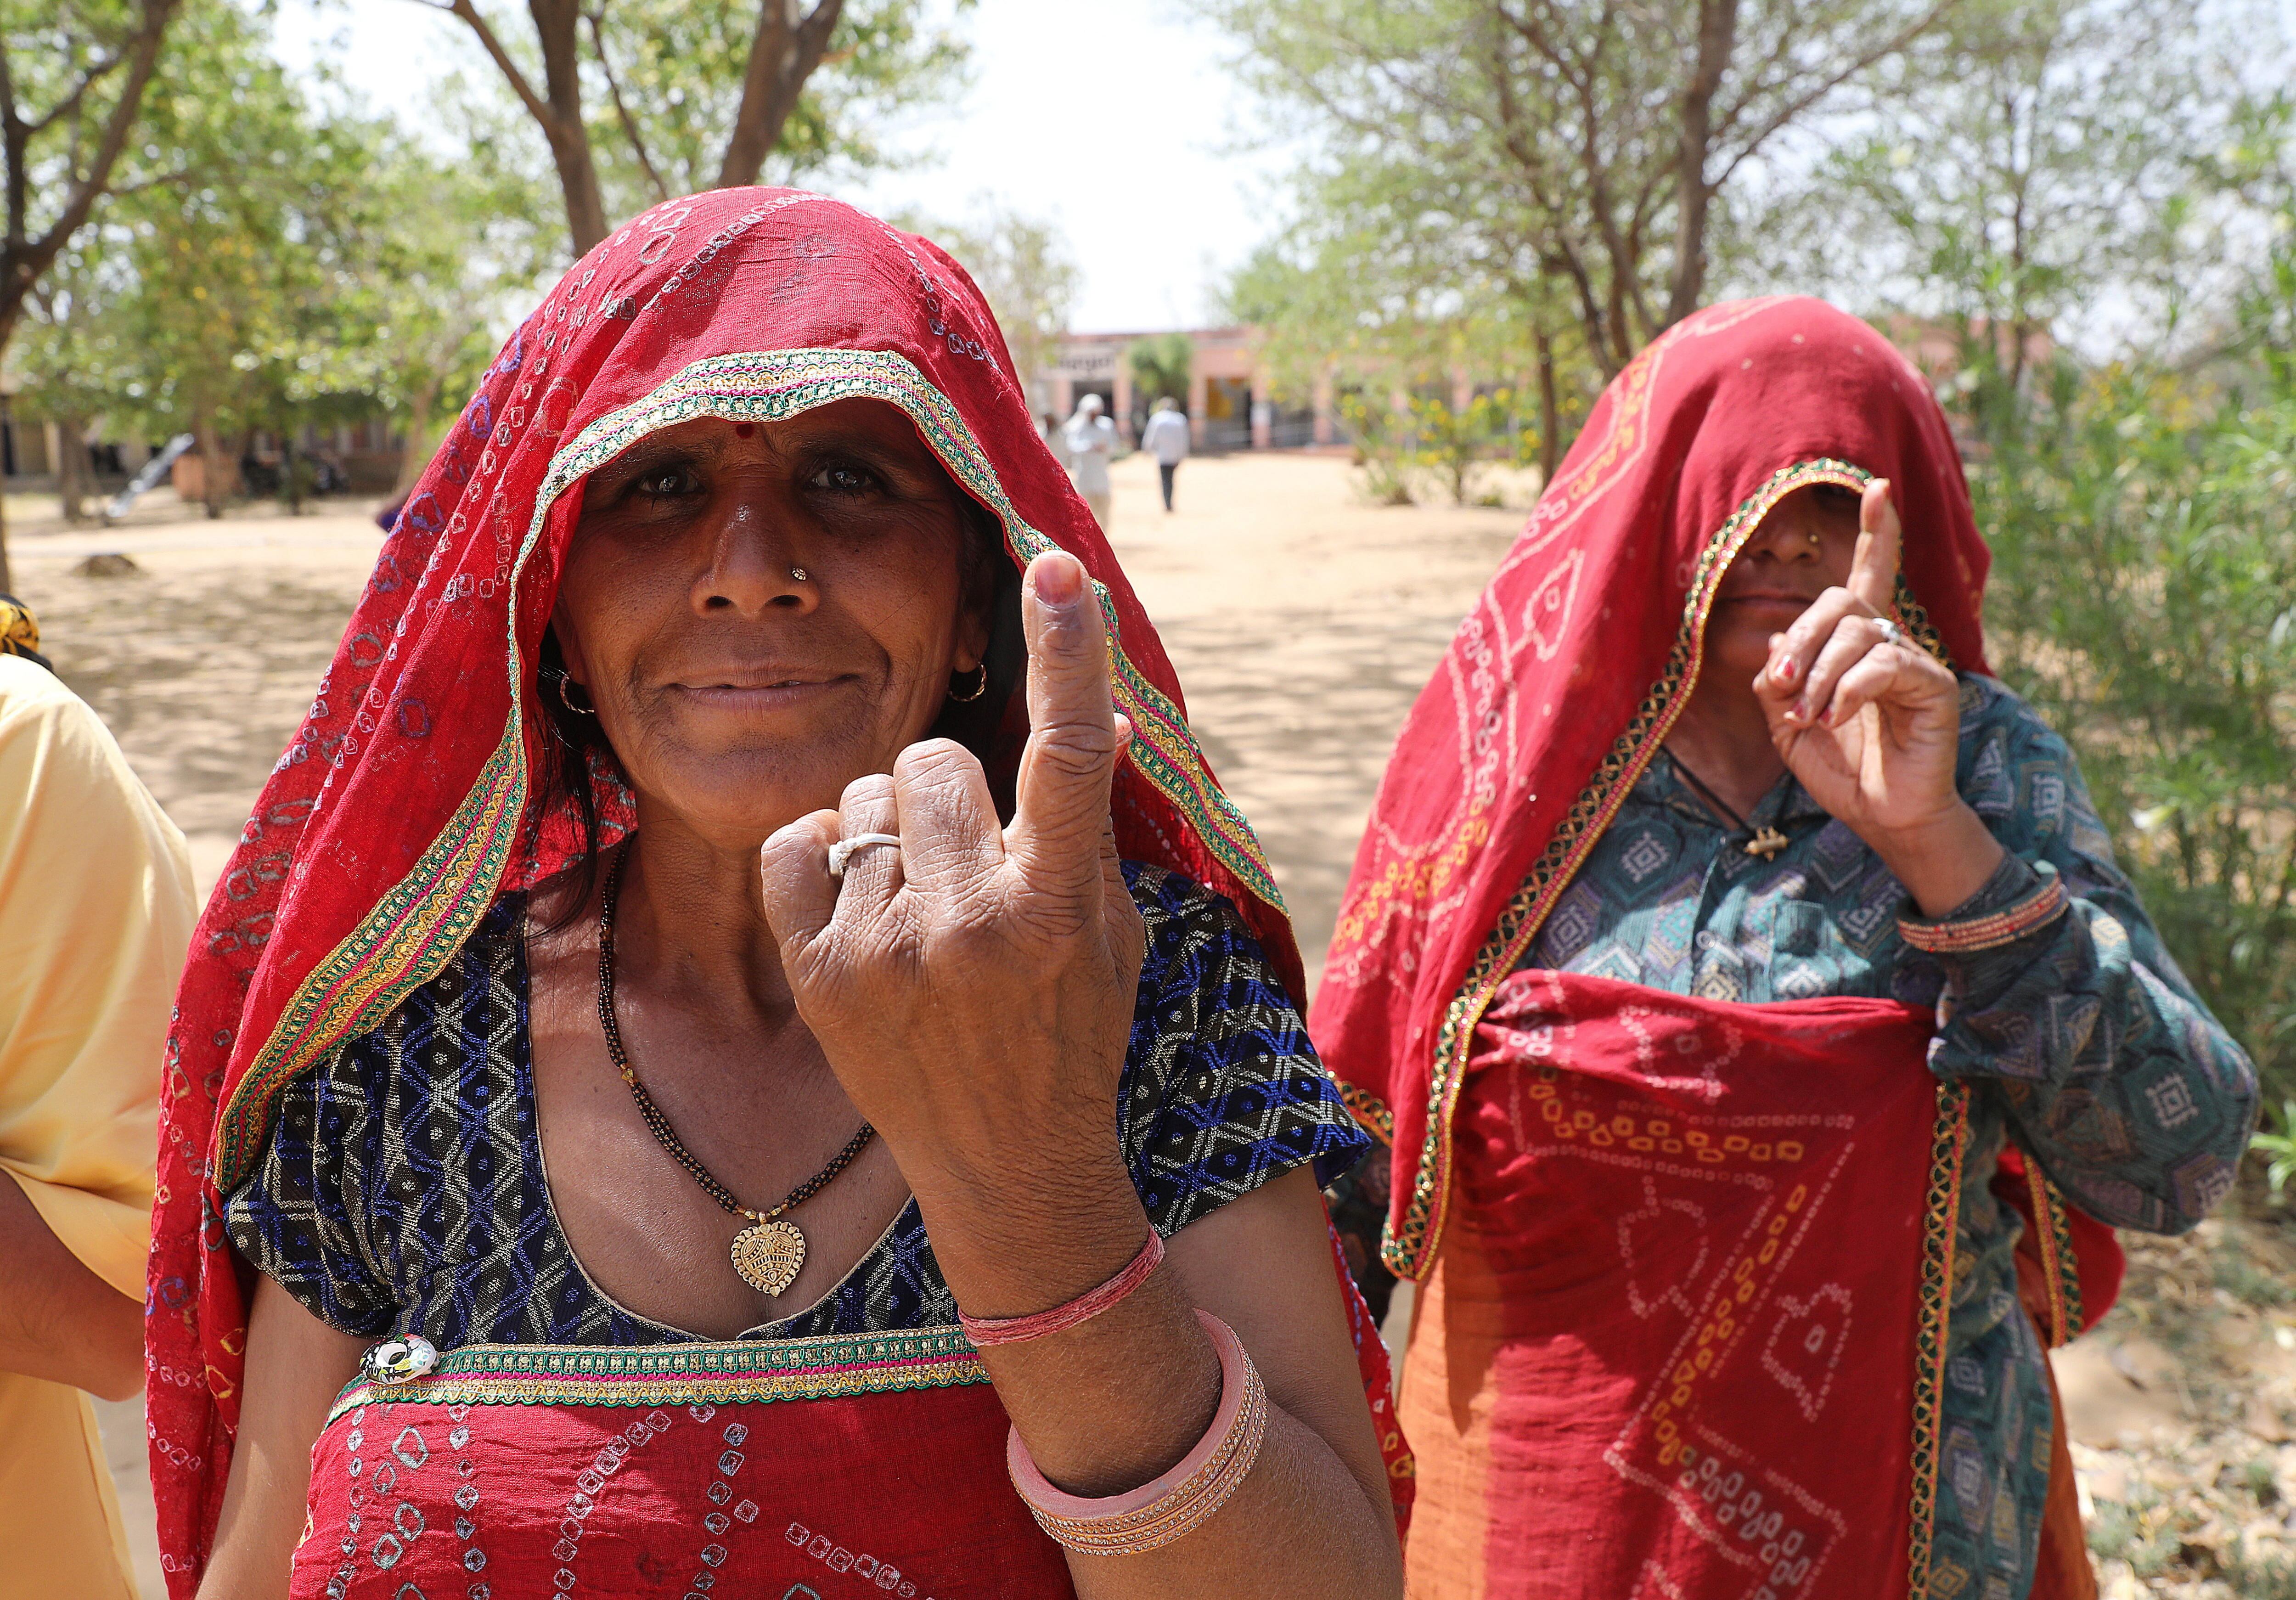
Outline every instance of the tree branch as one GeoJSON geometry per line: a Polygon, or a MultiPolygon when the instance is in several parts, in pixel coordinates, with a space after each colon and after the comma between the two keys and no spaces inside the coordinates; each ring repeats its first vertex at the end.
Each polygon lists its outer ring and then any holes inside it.
{"type": "Polygon", "coordinates": [[[550,105],[537,94],[489,25],[470,0],[411,0],[414,4],[458,17],[470,27],[529,114],[540,124],[546,135],[553,134],[554,112],[550,105]]]}
{"type": "MultiPolygon", "coordinates": [[[[1761,145],[1853,78],[1891,55],[1902,52],[1940,18],[1950,0],[1939,0],[1928,12],[1876,47],[1859,55],[1799,96],[1794,97],[1753,133],[1712,181],[1710,190],[1718,191],[1743,161],[1754,155],[1761,145]]],[[[1726,119],[1721,133],[1727,134],[1745,111],[1744,102],[1726,119]]]]}
{"type": "Polygon", "coordinates": [[[124,54],[115,54],[108,60],[92,68],[68,96],[46,114],[26,125],[28,134],[36,136],[65,118],[75,114],[89,89],[123,63],[127,58],[124,54]]]}
{"type": "Polygon", "coordinates": [[[7,151],[11,233],[0,253],[0,348],[4,348],[20,316],[26,295],[71,236],[85,224],[124,148],[140,110],[142,98],[154,72],[165,31],[180,0],[144,0],[144,23],[126,53],[130,71],[86,168],[70,182],[53,225],[37,239],[28,237],[29,222],[20,209],[15,191],[25,180],[26,149],[13,135],[24,126],[17,114],[11,82],[4,111],[12,125],[7,151]]]}
{"type": "Polygon", "coordinates": [[[1682,96],[1676,178],[1677,238],[1673,275],[1665,321],[1669,326],[1694,310],[1702,291],[1706,266],[1704,236],[1712,190],[1705,177],[1713,134],[1713,103],[1734,51],[1739,0],[1700,0],[1697,61],[1682,96]]]}
{"type": "Polygon", "coordinates": [[[603,0],[587,15],[594,50],[603,73],[619,119],[657,201],[665,201],[671,196],[650,156],[639,129],[625,101],[611,63],[603,32],[603,0]]]}
{"type": "Polygon", "coordinates": [[[843,0],[816,0],[810,13],[799,17],[801,0],[762,0],[758,24],[749,55],[742,98],[733,132],[729,136],[718,180],[718,188],[756,184],[767,155],[774,149],[808,78],[820,64],[841,14],[843,0]]]}

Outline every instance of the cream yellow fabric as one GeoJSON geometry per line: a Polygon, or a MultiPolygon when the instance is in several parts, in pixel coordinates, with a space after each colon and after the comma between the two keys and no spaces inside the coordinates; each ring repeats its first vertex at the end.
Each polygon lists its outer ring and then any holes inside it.
{"type": "MultiPolygon", "coordinates": [[[[196,910],[184,839],[140,784],[97,717],[46,670],[14,656],[0,656],[0,1164],[63,1243],[100,1277],[141,1302],[153,1186],[157,1104],[167,1020],[196,910]]],[[[19,1374],[0,1374],[0,1600],[73,1596],[127,1600],[134,1595],[122,1528],[90,1406],[78,1391],[19,1374]]]]}

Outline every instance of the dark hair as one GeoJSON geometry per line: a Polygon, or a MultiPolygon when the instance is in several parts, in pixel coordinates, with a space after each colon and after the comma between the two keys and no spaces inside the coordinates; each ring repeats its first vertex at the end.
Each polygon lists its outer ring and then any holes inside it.
{"type": "MultiPolygon", "coordinates": [[[[1013,807],[1012,770],[1000,768],[995,759],[1010,704],[1027,662],[1020,606],[1020,573],[1010,559],[997,517],[952,483],[959,503],[961,596],[965,609],[985,608],[989,620],[984,691],[970,701],[947,701],[926,736],[952,739],[972,751],[988,772],[1000,816],[1009,821],[1013,807]]],[[[531,813],[530,847],[538,846],[542,826],[562,811],[570,817],[578,841],[576,862],[582,874],[583,892],[570,904],[576,908],[586,904],[597,881],[600,822],[593,781],[594,765],[618,759],[595,715],[575,711],[566,696],[570,684],[554,625],[545,628],[537,654],[536,700],[553,734],[535,776],[537,803],[531,813]]],[[[578,914],[570,909],[561,925],[578,914]]]]}

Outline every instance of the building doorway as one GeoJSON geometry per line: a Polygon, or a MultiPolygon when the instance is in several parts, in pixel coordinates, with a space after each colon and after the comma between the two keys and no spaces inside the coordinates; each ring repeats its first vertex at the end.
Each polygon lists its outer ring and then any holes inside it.
{"type": "Polygon", "coordinates": [[[1201,444],[1210,454],[1251,447],[1251,420],[1252,391],[1248,379],[1207,377],[1204,381],[1205,400],[1201,444]]]}

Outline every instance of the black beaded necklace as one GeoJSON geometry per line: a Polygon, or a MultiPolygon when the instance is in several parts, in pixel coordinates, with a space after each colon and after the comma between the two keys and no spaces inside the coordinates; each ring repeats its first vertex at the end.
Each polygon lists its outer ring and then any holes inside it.
{"type": "Polygon", "coordinates": [[[657,1140],[726,1211],[750,1218],[752,1225],[736,1235],[731,1249],[732,1264],[739,1276],[764,1294],[775,1297],[786,1291],[801,1271],[807,1251],[806,1236],[783,1215],[814,1196],[850,1163],[873,1137],[873,1128],[865,1121],[854,1136],[827,1165],[767,1210],[747,1209],[684,1145],[639,1079],[624,1049],[614,1005],[613,929],[626,850],[611,867],[603,890],[599,928],[598,1013],[609,1054],[631,1092],[641,1116],[657,1140]]]}
{"type": "Polygon", "coordinates": [[[1742,847],[1744,853],[1768,860],[1791,842],[1788,837],[1774,826],[1767,825],[1759,830],[1752,830],[1746,818],[1728,804],[1695,775],[1677,753],[1669,749],[1667,752],[1676,771],[1702,800],[1729,820],[1736,831],[1751,833],[1751,836],[1742,847]]]}

